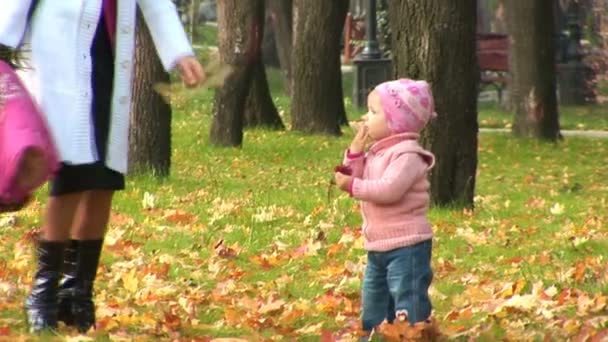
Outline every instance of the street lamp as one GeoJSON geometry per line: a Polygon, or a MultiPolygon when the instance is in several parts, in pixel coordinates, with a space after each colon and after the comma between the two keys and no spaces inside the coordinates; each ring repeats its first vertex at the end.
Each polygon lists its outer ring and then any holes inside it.
{"type": "Polygon", "coordinates": [[[370,90],[378,84],[391,79],[391,59],[383,58],[378,42],[377,35],[376,0],[367,0],[366,27],[366,41],[363,51],[354,58],[353,61],[355,68],[355,79],[353,83],[353,104],[358,107],[363,107],[367,106],[367,96],[370,90]]]}
{"type": "Polygon", "coordinates": [[[366,42],[363,50],[360,57],[362,59],[368,60],[373,59],[378,59],[382,57],[377,38],[377,21],[376,0],[368,0],[367,4],[366,27],[366,42]]]}
{"type": "Polygon", "coordinates": [[[564,42],[563,51],[564,61],[558,65],[559,71],[557,75],[558,79],[560,103],[566,105],[580,105],[595,101],[593,89],[591,87],[592,69],[583,62],[584,53],[581,44],[581,27],[579,22],[581,13],[580,6],[576,3],[571,3],[566,12],[566,25],[568,32],[568,36],[564,42]]]}

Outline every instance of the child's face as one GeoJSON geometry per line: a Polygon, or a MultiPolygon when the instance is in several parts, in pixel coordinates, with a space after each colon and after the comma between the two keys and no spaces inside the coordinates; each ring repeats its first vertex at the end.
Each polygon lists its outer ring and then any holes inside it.
{"type": "Polygon", "coordinates": [[[364,116],[365,120],[364,124],[367,128],[368,132],[370,138],[376,141],[380,140],[389,136],[392,134],[388,126],[384,112],[382,108],[379,94],[375,91],[372,91],[368,97],[368,113],[364,116]]]}

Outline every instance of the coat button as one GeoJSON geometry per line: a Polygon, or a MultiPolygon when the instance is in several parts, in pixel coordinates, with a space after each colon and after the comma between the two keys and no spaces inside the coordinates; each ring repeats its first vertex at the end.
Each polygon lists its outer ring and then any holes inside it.
{"type": "Polygon", "coordinates": [[[120,63],[120,64],[123,69],[128,69],[130,65],[130,61],[126,60],[125,60],[120,63]]]}
{"type": "Polygon", "coordinates": [[[126,105],[128,102],[128,98],[127,96],[123,96],[119,98],[119,103],[123,105],[126,105]]]}
{"type": "Polygon", "coordinates": [[[130,27],[128,26],[123,27],[121,29],[121,33],[125,34],[129,34],[131,31],[130,27]]]}

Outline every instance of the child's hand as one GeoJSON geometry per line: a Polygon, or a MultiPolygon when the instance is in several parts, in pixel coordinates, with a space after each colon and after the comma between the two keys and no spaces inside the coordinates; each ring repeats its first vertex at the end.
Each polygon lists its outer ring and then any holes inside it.
{"type": "Polygon", "coordinates": [[[335,172],[335,181],[338,188],[344,191],[349,191],[350,185],[352,178],[352,177],[339,172],[335,172]]]}
{"type": "Polygon", "coordinates": [[[368,138],[368,131],[367,127],[365,124],[361,125],[357,133],[353,139],[352,141],[349,149],[351,154],[357,154],[363,152],[368,138]]]}
{"type": "Polygon", "coordinates": [[[182,58],[178,60],[177,66],[181,77],[184,83],[187,87],[194,87],[200,84],[205,80],[206,76],[204,70],[202,66],[195,57],[188,56],[182,58]]]}

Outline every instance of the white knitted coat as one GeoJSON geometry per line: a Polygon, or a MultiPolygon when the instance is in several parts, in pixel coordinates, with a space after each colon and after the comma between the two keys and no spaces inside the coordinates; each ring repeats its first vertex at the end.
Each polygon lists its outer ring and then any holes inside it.
{"type": "MultiPolygon", "coordinates": [[[[90,50],[102,9],[102,0],[39,0],[37,9],[27,30],[27,13],[32,0],[0,0],[0,44],[17,47],[24,38],[31,46],[31,69],[25,72],[23,76],[25,82],[37,99],[46,117],[59,150],[60,158],[63,162],[71,164],[85,164],[97,161],[91,111],[92,105],[92,90],[91,81],[92,67],[90,50]]],[[[128,142],[136,14],[136,5],[139,5],[165,69],[170,70],[181,57],[194,55],[177,14],[174,4],[169,0],[117,0],[117,20],[114,86],[111,104],[111,115],[107,154],[105,162],[108,167],[124,174],[127,169],[128,142]]]]}

